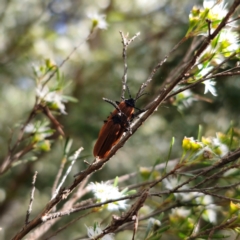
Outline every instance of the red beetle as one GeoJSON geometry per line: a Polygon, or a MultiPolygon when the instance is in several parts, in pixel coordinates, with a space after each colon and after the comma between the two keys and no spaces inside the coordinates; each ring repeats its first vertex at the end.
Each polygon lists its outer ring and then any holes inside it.
{"type": "Polygon", "coordinates": [[[99,157],[101,159],[107,156],[113,146],[117,144],[119,141],[124,132],[128,130],[128,127],[129,123],[128,123],[126,115],[120,112],[114,115],[112,113],[107,119],[104,124],[99,133],[98,139],[94,147],[93,153],[95,157],[99,157]]]}
{"type": "Polygon", "coordinates": [[[104,123],[104,124],[99,133],[97,141],[94,147],[93,153],[95,157],[99,157],[101,159],[106,157],[110,151],[113,146],[117,144],[120,140],[123,133],[129,130],[131,133],[130,122],[134,117],[134,108],[135,108],[142,112],[143,111],[135,107],[135,103],[138,98],[142,96],[142,95],[136,97],[135,99],[131,98],[130,92],[129,94],[130,98],[122,101],[123,102],[116,102],[116,103],[108,99],[103,98],[103,100],[111,104],[115,107],[115,109],[107,119],[104,123]]]}

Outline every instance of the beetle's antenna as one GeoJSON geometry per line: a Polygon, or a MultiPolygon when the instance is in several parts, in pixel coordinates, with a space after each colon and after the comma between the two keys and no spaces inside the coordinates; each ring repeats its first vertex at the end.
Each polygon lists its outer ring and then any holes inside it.
{"type": "Polygon", "coordinates": [[[132,98],[130,91],[130,90],[127,84],[126,85],[127,91],[130,99],[131,98],[132,98]]]}
{"type": "Polygon", "coordinates": [[[122,112],[117,104],[113,101],[109,99],[105,98],[103,98],[103,100],[109,103],[115,107],[119,112],[122,112]]]}
{"type": "Polygon", "coordinates": [[[146,94],[149,94],[145,92],[146,93],[141,93],[141,94],[136,96],[135,101],[136,101],[141,97],[146,94]]]}

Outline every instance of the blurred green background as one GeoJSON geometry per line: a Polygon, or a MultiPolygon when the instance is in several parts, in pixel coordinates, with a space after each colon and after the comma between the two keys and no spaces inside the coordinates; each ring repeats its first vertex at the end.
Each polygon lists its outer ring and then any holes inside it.
{"type": "MultiPolygon", "coordinates": [[[[74,47],[83,42],[73,55],[60,70],[69,85],[64,93],[78,99],[78,103],[66,103],[67,114],[57,118],[64,127],[65,133],[74,140],[73,150],[81,146],[85,148],[82,154],[89,162],[93,161],[92,150],[103,122],[112,110],[112,106],[103,101],[102,97],[120,101],[121,93],[121,80],[123,73],[122,46],[119,30],[132,36],[138,32],[142,34],[128,47],[128,83],[132,96],[136,94],[142,82],[146,80],[153,67],[158,63],[185,34],[188,28],[188,15],[193,5],[202,5],[202,1],[177,0],[136,0],[132,1],[122,0],[97,0],[93,1],[83,0],[54,0],[50,1],[24,0],[2,0],[0,8],[0,75],[1,79],[0,90],[0,155],[2,160],[7,153],[9,140],[12,131],[26,119],[34,103],[36,86],[32,66],[42,65],[45,59],[50,59],[58,65],[67,57],[74,47]],[[109,29],[97,31],[89,42],[85,41],[91,27],[91,22],[86,15],[95,11],[106,15],[109,29]]],[[[170,143],[173,135],[176,139],[171,158],[181,156],[181,142],[184,136],[196,138],[199,124],[203,125],[203,135],[208,136],[214,136],[217,131],[226,131],[232,120],[235,126],[239,124],[240,86],[235,77],[223,79],[217,79],[217,87],[218,97],[207,95],[214,103],[196,101],[190,107],[181,112],[175,107],[170,104],[162,105],[142,126],[117,153],[105,167],[91,177],[91,181],[103,181],[138,170],[140,166],[152,166],[157,159],[163,163],[168,155],[170,143]]],[[[64,141],[57,141],[49,152],[40,154],[37,161],[16,166],[1,177],[0,184],[0,221],[2,229],[2,238],[9,239],[23,225],[28,203],[33,172],[38,170],[37,187],[32,216],[37,213],[49,200],[52,186],[62,158],[64,141]]],[[[137,107],[142,108],[153,99],[161,84],[165,80],[172,68],[180,62],[190,43],[190,39],[180,47],[175,53],[171,55],[167,63],[162,67],[146,90],[148,94],[141,98],[137,103],[137,107]]],[[[57,239],[73,239],[86,233],[83,223],[76,224],[63,233],[57,239]]],[[[86,167],[83,158],[76,162],[72,175],[67,179],[67,183],[72,183],[73,175],[86,167]]],[[[204,88],[201,84],[193,90],[199,94],[203,94],[204,88]]],[[[72,217],[61,219],[55,229],[72,217]]]]}

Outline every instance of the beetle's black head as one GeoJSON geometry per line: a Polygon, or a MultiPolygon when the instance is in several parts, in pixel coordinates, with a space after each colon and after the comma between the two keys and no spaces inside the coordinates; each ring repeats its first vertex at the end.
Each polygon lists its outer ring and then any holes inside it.
{"type": "Polygon", "coordinates": [[[137,94],[136,98],[132,98],[128,85],[126,85],[127,91],[128,91],[129,99],[125,99],[125,100],[123,99],[125,103],[128,107],[136,108],[136,109],[141,110],[139,109],[135,107],[135,103],[139,98],[145,94],[147,93],[143,93],[137,94]]]}
{"type": "Polygon", "coordinates": [[[127,106],[135,108],[135,99],[131,98],[127,99],[126,98],[125,102],[127,106]]]}

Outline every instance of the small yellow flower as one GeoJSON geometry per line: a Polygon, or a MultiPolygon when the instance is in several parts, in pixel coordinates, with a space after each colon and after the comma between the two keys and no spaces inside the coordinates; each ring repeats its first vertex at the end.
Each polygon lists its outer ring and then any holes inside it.
{"type": "Polygon", "coordinates": [[[238,212],[240,209],[240,204],[238,203],[236,203],[236,204],[231,201],[230,204],[230,211],[232,214],[238,212]]]}
{"type": "Polygon", "coordinates": [[[193,138],[191,137],[192,138],[184,137],[182,144],[182,148],[186,151],[191,150],[192,146],[192,144],[193,138]]]}

